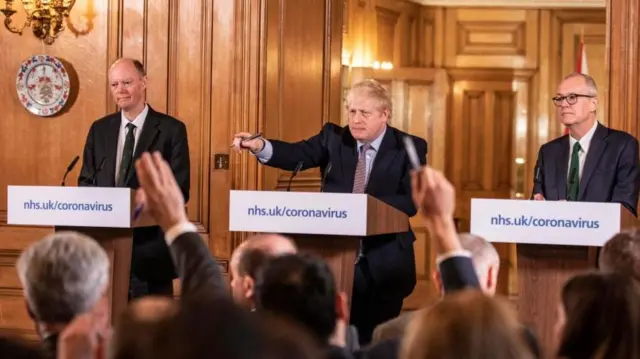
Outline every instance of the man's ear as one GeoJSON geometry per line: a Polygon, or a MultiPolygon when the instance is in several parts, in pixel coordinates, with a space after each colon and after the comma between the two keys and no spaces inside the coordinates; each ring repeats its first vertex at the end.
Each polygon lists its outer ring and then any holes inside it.
{"type": "Polygon", "coordinates": [[[433,271],[432,275],[432,279],[434,284],[434,286],[438,293],[442,294],[443,295],[444,294],[444,290],[441,279],[440,272],[436,270],[437,271],[433,271]]]}
{"type": "Polygon", "coordinates": [[[338,320],[344,320],[345,322],[349,320],[349,305],[347,296],[345,292],[339,292],[336,296],[336,301],[335,305],[336,309],[336,316],[338,320]]]}
{"type": "Polygon", "coordinates": [[[245,296],[246,299],[253,300],[255,293],[255,282],[253,278],[247,275],[246,275],[242,277],[242,283],[243,289],[245,296]]]}
{"type": "Polygon", "coordinates": [[[595,98],[591,98],[590,105],[590,111],[592,112],[596,112],[598,107],[598,104],[599,102],[597,97],[593,97],[595,98]]]}

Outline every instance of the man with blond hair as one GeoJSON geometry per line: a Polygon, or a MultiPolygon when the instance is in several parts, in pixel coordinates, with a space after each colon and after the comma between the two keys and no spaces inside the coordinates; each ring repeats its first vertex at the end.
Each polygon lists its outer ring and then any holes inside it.
{"type": "MultiPolygon", "coordinates": [[[[388,91],[375,80],[367,79],[355,84],[347,94],[345,104],[348,114],[348,126],[342,127],[328,122],[317,135],[297,143],[289,143],[273,139],[268,140],[261,138],[250,139],[251,134],[242,132],[235,135],[233,143],[236,150],[249,150],[265,165],[285,170],[304,169],[320,167],[324,181],[324,192],[353,193],[366,193],[396,208],[411,217],[417,213],[412,201],[410,177],[411,164],[403,143],[403,138],[410,135],[388,125],[393,108],[388,91]]],[[[370,237],[361,241],[360,250],[355,267],[351,314],[351,321],[358,329],[361,344],[369,343],[374,328],[379,324],[397,316],[400,312],[404,298],[412,292],[416,282],[415,263],[413,248],[414,235],[410,230],[406,232],[370,237]]],[[[427,143],[423,139],[411,135],[422,164],[426,161],[427,143]]]]}

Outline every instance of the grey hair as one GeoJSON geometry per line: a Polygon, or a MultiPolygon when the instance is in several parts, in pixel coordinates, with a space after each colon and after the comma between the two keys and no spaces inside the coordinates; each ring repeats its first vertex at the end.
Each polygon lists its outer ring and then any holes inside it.
{"type": "Polygon", "coordinates": [[[498,269],[500,264],[500,259],[497,251],[491,243],[483,238],[469,233],[459,233],[459,239],[463,248],[471,253],[472,261],[479,279],[486,276],[489,269],[491,267],[498,269]]]}
{"type": "Polygon", "coordinates": [[[584,81],[587,87],[588,87],[589,95],[596,96],[598,95],[598,91],[596,83],[594,79],[590,75],[577,72],[574,72],[564,77],[563,81],[571,78],[578,77],[582,78],[584,81]]]}
{"type": "Polygon", "coordinates": [[[85,235],[75,232],[56,232],[29,246],[20,256],[16,265],[19,278],[21,282],[28,305],[36,320],[47,323],[66,323],[70,321],[77,315],[91,310],[103,296],[108,286],[110,274],[110,263],[106,252],[96,241],[85,235]]]}

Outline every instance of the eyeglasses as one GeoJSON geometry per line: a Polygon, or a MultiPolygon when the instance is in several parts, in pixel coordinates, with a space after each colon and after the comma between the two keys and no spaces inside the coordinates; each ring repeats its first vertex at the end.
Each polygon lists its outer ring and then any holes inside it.
{"type": "Polygon", "coordinates": [[[579,97],[592,98],[596,97],[592,95],[579,94],[571,93],[564,96],[556,96],[552,98],[554,105],[558,107],[562,105],[563,101],[566,100],[567,104],[572,105],[573,105],[577,102],[579,97]]]}

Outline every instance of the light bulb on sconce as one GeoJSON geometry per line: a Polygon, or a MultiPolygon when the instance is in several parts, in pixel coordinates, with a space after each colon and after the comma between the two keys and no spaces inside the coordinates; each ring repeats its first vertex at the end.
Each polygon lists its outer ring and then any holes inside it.
{"type": "Polygon", "coordinates": [[[385,70],[389,70],[393,69],[393,64],[390,62],[383,62],[375,61],[371,66],[372,68],[377,70],[380,69],[385,70]]]}

